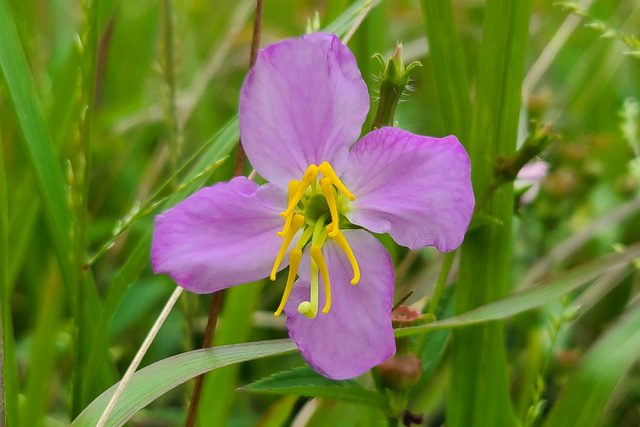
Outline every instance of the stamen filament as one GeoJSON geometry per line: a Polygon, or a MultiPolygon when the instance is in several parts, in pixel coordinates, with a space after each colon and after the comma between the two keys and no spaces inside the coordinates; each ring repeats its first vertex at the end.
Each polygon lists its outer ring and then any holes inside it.
{"type": "Polygon", "coordinates": [[[330,310],[331,304],[331,293],[330,280],[327,266],[322,253],[320,245],[312,245],[310,248],[310,255],[313,260],[317,265],[320,273],[323,280],[325,293],[325,305],[321,312],[326,314],[330,310]]]}
{"type": "Polygon", "coordinates": [[[289,273],[287,281],[280,305],[274,314],[274,318],[280,316],[289,297],[294,282],[297,274],[297,272],[302,254],[301,250],[297,248],[291,249],[289,260],[289,273]]]}
{"type": "Polygon", "coordinates": [[[351,279],[351,284],[354,285],[358,283],[360,279],[360,273],[359,266],[354,254],[347,241],[343,234],[339,230],[335,237],[333,237],[334,240],[340,247],[344,252],[348,259],[351,264],[353,271],[354,275],[352,281],[351,279]]]}
{"type": "Polygon", "coordinates": [[[333,185],[346,196],[349,200],[354,201],[355,197],[340,180],[333,169],[329,163],[325,161],[318,167],[319,171],[323,174],[324,177],[329,178],[333,185]]]}
{"type": "Polygon", "coordinates": [[[328,232],[330,237],[334,237],[337,233],[339,221],[337,206],[335,195],[332,184],[330,178],[325,177],[320,180],[320,185],[330,211],[332,222],[331,224],[334,230],[328,232]]]}
{"type": "Polygon", "coordinates": [[[319,167],[313,164],[308,167],[308,168],[304,175],[302,180],[298,186],[293,197],[289,201],[288,207],[285,211],[281,213],[281,217],[286,218],[290,213],[294,211],[295,207],[301,199],[309,185],[314,182],[316,177],[319,172],[319,167]]]}
{"type": "Polygon", "coordinates": [[[299,313],[303,314],[307,317],[311,319],[315,318],[317,314],[318,308],[318,267],[313,259],[311,261],[311,274],[310,297],[310,301],[305,301],[300,303],[298,307],[299,313]]]}
{"type": "Polygon", "coordinates": [[[273,281],[275,281],[277,271],[292,240],[295,235],[305,222],[305,216],[298,214],[294,214],[291,225],[288,230],[280,249],[273,267],[269,278],[273,281]]]}

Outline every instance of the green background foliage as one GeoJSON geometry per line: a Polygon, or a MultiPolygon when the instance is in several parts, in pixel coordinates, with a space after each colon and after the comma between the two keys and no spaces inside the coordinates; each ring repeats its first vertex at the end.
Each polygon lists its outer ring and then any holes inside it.
{"type": "MultiPolygon", "coordinates": [[[[414,290],[407,303],[435,314],[436,321],[397,331],[397,337],[408,337],[424,368],[419,383],[401,398],[381,387],[375,371],[348,382],[329,381],[309,370],[288,339],[282,318],[272,318],[285,283],[262,281],[225,291],[214,350],[200,350],[211,296],[183,293],[153,342],[107,425],[183,425],[195,375],[207,371],[197,425],[257,426],[356,426],[395,425],[398,398],[403,409],[424,415],[425,425],[630,426],[640,423],[640,322],[638,258],[640,234],[640,43],[633,37],[640,25],[640,4],[635,0],[584,0],[565,6],[542,0],[335,0],[317,1],[267,0],[261,46],[303,34],[317,11],[321,29],[344,36],[359,23],[349,43],[372,95],[372,109],[362,131],[368,131],[375,112],[379,70],[375,52],[389,58],[398,40],[403,42],[405,62],[421,61],[394,116],[398,127],[428,136],[457,135],[470,154],[477,201],[491,182],[497,155],[511,155],[537,125],[550,125],[555,141],[537,158],[550,164],[534,202],[523,205],[508,183],[489,198],[461,250],[447,256],[429,248],[411,252],[380,235],[396,266],[396,299],[414,290]],[[443,295],[429,307],[428,300],[433,294],[443,295]]],[[[151,272],[148,255],[154,216],[202,187],[232,177],[237,139],[238,94],[247,71],[255,2],[74,0],[0,0],[0,315],[2,338],[2,412],[8,426],[94,425],[176,284],[151,272]]]]}

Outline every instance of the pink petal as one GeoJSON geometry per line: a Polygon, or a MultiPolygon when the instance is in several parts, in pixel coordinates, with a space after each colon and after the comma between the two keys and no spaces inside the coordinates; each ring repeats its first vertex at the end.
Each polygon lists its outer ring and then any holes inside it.
{"type": "Polygon", "coordinates": [[[297,312],[298,303],[309,299],[310,285],[310,261],[307,251],[303,256],[299,271],[300,278],[295,285],[285,309],[290,337],[295,341],[302,355],[314,369],[323,375],[335,379],[345,379],[358,376],[384,361],[396,351],[391,319],[394,279],[394,273],[390,256],[382,244],[373,236],[362,230],[345,230],[343,234],[347,239],[359,263],[362,278],[358,284],[351,286],[352,268],[343,251],[331,239],[324,245],[323,252],[329,272],[332,292],[332,307],[326,315],[321,312],[325,302],[322,279],[320,278],[319,314],[312,320],[297,312]]]}
{"type": "MultiPolygon", "coordinates": [[[[181,287],[196,293],[209,293],[225,288],[261,279],[269,275],[282,241],[277,235],[285,222],[279,215],[287,201],[287,195],[271,183],[260,186],[244,177],[238,177],[228,182],[218,183],[195,193],[179,204],[156,217],[151,254],[154,272],[169,274],[181,287]]],[[[280,268],[286,267],[286,261],[280,268]]]]}
{"type": "Polygon", "coordinates": [[[357,139],[369,108],[368,91],[359,71],[353,54],[335,35],[315,33],[295,39],[288,39],[261,50],[254,67],[247,77],[240,96],[239,119],[241,138],[249,159],[256,170],[267,180],[283,188],[287,188],[288,182],[293,179],[299,180],[310,164],[318,165],[327,160],[339,175],[346,164],[349,148],[357,139]]]}
{"type": "Polygon", "coordinates": [[[352,222],[377,233],[389,233],[396,242],[413,249],[434,245],[439,251],[451,251],[461,244],[472,215],[474,206],[474,197],[470,179],[470,162],[467,154],[454,135],[442,139],[420,136],[395,128],[385,127],[368,134],[357,143],[351,152],[350,162],[342,180],[356,197],[346,217],[352,222]]]}

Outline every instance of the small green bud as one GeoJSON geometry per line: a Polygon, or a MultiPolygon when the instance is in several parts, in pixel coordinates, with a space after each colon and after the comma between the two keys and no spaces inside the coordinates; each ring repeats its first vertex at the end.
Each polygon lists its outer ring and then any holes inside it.
{"type": "Polygon", "coordinates": [[[318,12],[316,11],[314,14],[313,18],[311,18],[307,19],[306,34],[309,34],[317,32],[320,28],[320,17],[318,12]]]}
{"type": "Polygon", "coordinates": [[[405,67],[402,51],[402,45],[398,43],[392,55],[387,62],[378,52],[373,56],[379,63],[381,68],[380,85],[380,97],[375,117],[372,126],[375,129],[385,126],[393,126],[393,121],[397,104],[409,81],[410,72],[421,64],[416,61],[405,67]]]}

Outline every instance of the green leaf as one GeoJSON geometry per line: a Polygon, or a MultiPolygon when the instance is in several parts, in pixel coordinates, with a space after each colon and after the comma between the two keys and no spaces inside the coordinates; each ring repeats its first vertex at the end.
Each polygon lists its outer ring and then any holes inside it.
{"type": "MultiPolygon", "coordinates": [[[[0,254],[0,373],[0,405],[5,411],[0,422],[4,425],[17,425],[18,419],[18,397],[19,393],[15,346],[10,302],[11,288],[11,283],[9,269],[9,250],[2,250],[0,254]]],[[[2,146],[0,146],[0,247],[9,249],[9,222],[7,186],[2,146]]]]}
{"type": "Polygon", "coordinates": [[[467,146],[471,119],[471,109],[470,94],[464,57],[461,43],[457,33],[453,13],[451,0],[421,0],[426,33],[429,45],[429,61],[431,62],[434,74],[440,110],[442,114],[445,133],[456,135],[464,146],[467,146]]]}
{"type": "MultiPolygon", "coordinates": [[[[511,156],[515,152],[523,73],[531,0],[488,0],[485,4],[482,40],[478,70],[478,77],[468,150],[471,162],[471,175],[476,200],[481,200],[494,178],[494,163],[499,156],[511,156]]],[[[454,331],[451,339],[449,388],[447,394],[446,423],[448,427],[511,426],[514,422],[511,407],[505,350],[504,327],[499,321],[481,326],[454,331]]],[[[481,213],[501,221],[502,226],[491,225],[477,228],[467,234],[461,248],[458,280],[455,288],[456,312],[460,314],[507,296],[511,287],[511,221],[513,214],[513,185],[504,185],[479,209],[481,213]]]]}
{"type": "Polygon", "coordinates": [[[256,427],[284,427],[288,425],[287,422],[290,418],[299,396],[291,395],[285,395],[272,404],[256,423],[256,427]]]}
{"type": "MultiPolygon", "coordinates": [[[[205,372],[228,365],[269,356],[280,355],[296,351],[296,345],[289,339],[280,339],[196,350],[171,357],[155,363],[135,373],[114,409],[108,421],[107,426],[121,426],[136,413],[161,395],[190,379],[205,372]]],[[[91,426],[96,424],[116,389],[117,383],[96,399],[73,421],[72,426],[91,426]]]]}
{"type": "Polygon", "coordinates": [[[53,148],[53,143],[46,125],[40,103],[18,35],[17,31],[6,0],[0,0],[0,65],[18,121],[24,137],[19,140],[25,144],[25,151],[28,152],[43,204],[48,226],[68,292],[72,292],[75,278],[69,257],[70,249],[69,234],[72,222],[67,205],[66,183],[59,163],[53,148]]]}
{"type": "Polygon", "coordinates": [[[364,388],[354,380],[338,381],[321,376],[308,366],[304,366],[291,370],[278,373],[240,388],[240,390],[274,394],[291,394],[312,397],[321,397],[362,404],[378,408],[384,408],[388,404],[385,396],[376,391],[364,388]]]}
{"type": "Polygon", "coordinates": [[[624,252],[608,254],[551,278],[539,282],[526,291],[513,293],[509,296],[447,319],[423,325],[395,330],[395,336],[400,337],[437,329],[466,327],[492,321],[504,319],[523,312],[543,305],[556,300],[562,296],[584,285],[590,281],[616,267],[630,263],[640,255],[640,242],[627,248],[624,252]]]}
{"type": "Polygon", "coordinates": [[[624,374],[640,356],[640,304],[632,307],[614,324],[602,335],[585,356],[577,371],[571,376],[560,397],[553,407],[544,425],[546,427],[561,427],[571,425],[586,427],[599,425],[598,421],[612,392],[624,374]]]}

